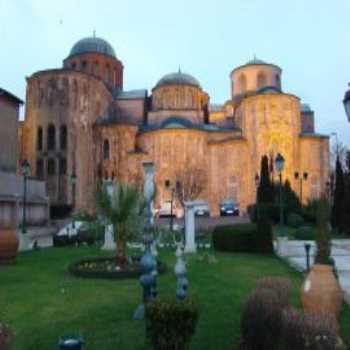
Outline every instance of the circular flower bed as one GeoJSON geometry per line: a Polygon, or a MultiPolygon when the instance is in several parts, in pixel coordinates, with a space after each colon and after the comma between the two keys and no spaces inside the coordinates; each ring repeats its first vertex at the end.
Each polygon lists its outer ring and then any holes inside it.
{"type": "MultiPolygon", "coordinates": [[[[104,257],[100,257],[98,258],[89,258],[81,260],[69,266],[69,272],[73,275],[78,277],[91,278],[115,279],[136,278],[141,275],[140,262],[141,257],[130,257],[127,265],[123,267],[116,265],[115,258],[113,257],[108,258],[104,257]]],[[[164,273],[166,270],[166,265],[158,260],[158,268],[157,266],[158,273],[164,273]]]]}

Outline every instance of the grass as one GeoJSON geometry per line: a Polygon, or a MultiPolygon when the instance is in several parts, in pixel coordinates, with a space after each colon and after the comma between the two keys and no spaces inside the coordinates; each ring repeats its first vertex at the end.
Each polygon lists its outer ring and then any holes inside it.
{"type": "MultiPolygon", "coordinates": [[[[144,321],[133,321],[132,315],[141,298],[141,291],[138,280],[113,281],[80,279],[68,275],[67,268],[69,264],[83,257],[104,255],[97,247],[71,248],[52,248],[40,251],[20,254],[15,265],[0,267],[0,317],[11,325],[16,333],[15,350],[45,350],[57,348],[57,341],[59,336],[73,333],[80,334],[86,342],[85,350],[148,349],[145,344],[144,321]]],[[[299,292],[303,277],[275,257],[265,257],[254,255],[216,253],[217,263],[208,264],[207,259],[202,259],[204,252],[188,258],[189,291],[198,303],[200,311],[200,318],[192,344],[191,349],[238,349],[239,339],[239,324],[241,303],[253,289],[257,278],[266,275],[284,275],[291,279],[293,286],[291,300],[295,306],[300,307],[299,292]]],[[[173,272],[175,259],[173,251],[161,252],[161,259],[169,265],[169,272],[159,277],[159,297],[175,294],[175,278],[173,272]]],[[[341,317],[342,333],[350,343],[350,309],[345,307],[341,317]]]]}

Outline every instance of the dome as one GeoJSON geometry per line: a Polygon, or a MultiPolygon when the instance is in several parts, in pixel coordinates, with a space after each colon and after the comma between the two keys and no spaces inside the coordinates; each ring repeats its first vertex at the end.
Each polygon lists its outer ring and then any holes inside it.
{"type": "Polygon", "coordinates": [[[267,64],[269,64],[264,61],[259,59],[258,60],[255,56],[254,58],[246,63],[246,65],[254,65],[267,64]]]}
{"type": "Polygon", "coordinates": [[[158,87],[166,85],[191,85],[200,88],[200,84],[198,80],[189,74],[183,73],[179,70],[179,72],[175,73],[171,73],[166,75],[162,78],[160,79],[156,85],[156,87],[158,87]]]}
{"type": "Polygon", "coordinates": [[[95,37],[90,37],[88,38],[84,38],[78,41],[72,48],[69,55],[70,56],[86,53],[99,53],[111,56],[115,58],[117,57],[113,48],[108,42],[101,38],[95,37]]]}

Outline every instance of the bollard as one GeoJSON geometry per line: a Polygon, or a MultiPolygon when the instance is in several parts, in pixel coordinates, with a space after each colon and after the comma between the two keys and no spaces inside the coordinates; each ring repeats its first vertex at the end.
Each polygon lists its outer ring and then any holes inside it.
{"type": "Polygon", "coordinates": [[[305,243],[304,246],[306,253],[306,271],[309,272],[310,268],[310,254],[311,244],[309,243],[305,243]]]}

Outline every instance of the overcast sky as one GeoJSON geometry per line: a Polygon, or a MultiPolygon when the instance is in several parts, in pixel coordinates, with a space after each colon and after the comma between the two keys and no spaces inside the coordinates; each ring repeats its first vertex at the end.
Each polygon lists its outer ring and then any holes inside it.
{"type": "Polygon", "coordinates": [[[178,70],[180,64],[182,71],[194,75],[210,95],[212,103],[221,103],[229,98],[229,73],[235,67],[245,63],[255,55],[260,59],[279,65],[283,70],[282,82],[284,91],[294,93],[315,110],[317,130],[323,133],[337,132],[340,140],[350,145],[350,125],[347,121],[342,104],[342,99],[350,78],[350,0],[295,0],[291,1],[271,0],[148,0],[55,0],[0,0],[0,86],[25,99],[26,77],[38,70],[59,67],[75,42],[84,37],[91,36],[95,28],[97,35],[109,41],[124,64],[124,89],[146,88],[150,90],[164,74],[178,70]]]}

